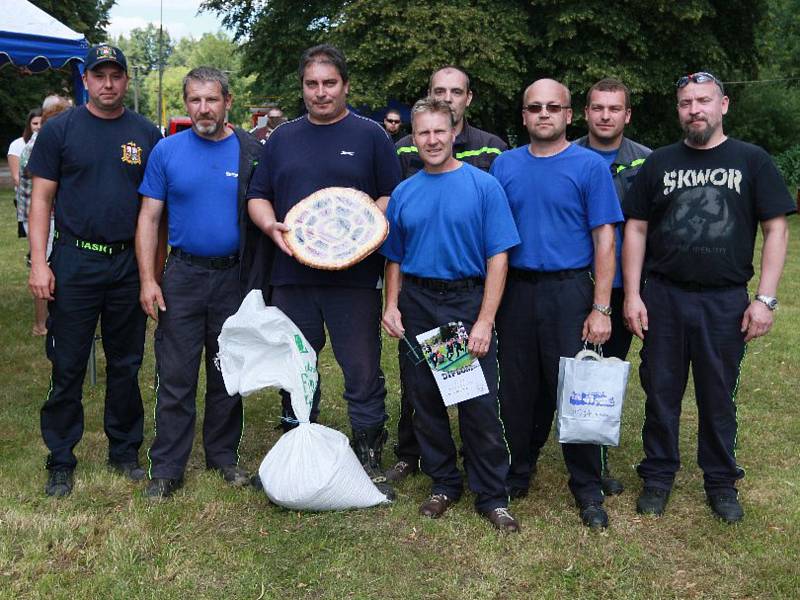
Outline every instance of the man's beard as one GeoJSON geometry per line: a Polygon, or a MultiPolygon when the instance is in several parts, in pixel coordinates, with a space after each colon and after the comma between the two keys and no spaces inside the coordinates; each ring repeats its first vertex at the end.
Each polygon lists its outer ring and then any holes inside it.
{"type": "Polygon", "coordinates": [[[221,124],[215,121],[210,125],[200,125],[198,122],[195,126],[198,131],[199,132],[205,135],[212,135],[216,134],[219,130],[221,126],[221,124]]]}
{"type": "Polygon", "coordinates": [[[692,127],[692,123],[685,123],[682,127],[686,136],[686,140],[692,145],[697,146],[702,146],[706,145],[717,130],[719,126],[712,126],[707,120],[705,122],[707,126],[703,129],[696,129],[692,127]]]}

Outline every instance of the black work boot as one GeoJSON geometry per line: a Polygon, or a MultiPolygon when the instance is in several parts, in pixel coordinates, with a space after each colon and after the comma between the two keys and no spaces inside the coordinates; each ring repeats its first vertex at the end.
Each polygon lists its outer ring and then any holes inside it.
{"type": "Polygon", "coordinates": [[[383,447],[388,437],[388,431],[382,425],[365,429],[352,431],[352,444],[355,453],[367,474],[379,490],[390,500],[394,499],[395,493],[392,487],[387,483],[387,479],[381,467],[381,460],[383,447]]]}

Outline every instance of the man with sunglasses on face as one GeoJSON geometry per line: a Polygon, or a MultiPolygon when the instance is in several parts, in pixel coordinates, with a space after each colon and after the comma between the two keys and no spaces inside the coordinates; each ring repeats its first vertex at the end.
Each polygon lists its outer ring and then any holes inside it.
{"type": "MultiPolygon", "coordinates": [[[[490,170],[505,188],[522,243],[509,250],[509,273],[505,294],[497,316],[499,347],[501,413],[512,458],[506,486],[511,497],[526,497],[540,452],[549,435],[555,411],[560,356],[574,356],[585,344],[604,344],[611,334],[610,301],[615,264],[614,227],[623,217],[607,165],[599,155],[566,140],[566,126],[571,122],[570,93],[564,85],[551,79],[540,79],[529,86],[524,94],[522,115],[531,143],[498,156],[490,170]]],[[[580,509],[583,524],[592,528],[607,528],[608,522],[601,485],[601,447],[588,444],[562,444],[564,459],[570,474],[569,486],[580,509]]]]}
{"type": "Polygon", "coordinates": [[[698,462],[703,472],[707,501],[715,515],[728,524],[740,521],[744,515],[734,483],[745,475],[734,458],[737,429],[735,399],[746,342],[766,334],[772,326],[779,280],[783,269],[788,240],[787,216],[797,209],[773,161],[762,148],[725,136],[722,121],[730,105],[721,82],[711,73],[701,72],[679,78],[677,85],[677,111],[685,140],[659,149],[650,156],[623,201],[626,222],[623,261],[626,324],[642,341],[640,377],[646,396],[643,438],[645,457],[636,469],[644,484],[636,506],[640,514],[663,515],[679,464],[679,417],[691,363],[698,411],[698,462]],[[759,283],[754,298],[748,298],[747,284],[754,273],[752,262],[759,223],[764,237],[759,283]],[[640,294],[641,274],[645,263],[648,277],[640,294]]]}
{"type": "MultiPolygon", "coordinates": [[[[507,145],[497,136],[470,125],[465,118],[465,113],[473,98],[468,75],[460,67],[446,66],[435,71],[431,76],[429,83],[428,96],[446,102],[454,112],[456,138],[452,146],[452,153],[455,159],[487,172],[496,158],[507,149],[507,145]]],[[[413,409],[405,396],[405,391],[401,389],[400,412],[398,423],[398,442],[395,447],[395,453],[398,459],[397,463],[385,473],[388,479],[397,482],[418,471],[420,456],[419,448],[412,424],[413,409]]],[[[403,180],[423,169],[424,165],[411,134],[397,142],[396,147],[401,164],[403,180]]]]}
{"type": "Polygon", "coordinates": [[[393,142],[397,142],[400,138],[401,134],[402,121],[400,113],[394,109],[389,109],[385,115],[383,120],[384,128],[387,133],[393,142]]]}
{"type": "MultiPolygon", "coordinates": [[[[589,134],[577,140],[576,144],[594,151],[604,159],[609,167],[620,203],[651,150],[624,136],[624,131],[631,118],[630,91],[621,81],[611,78],[604,78],[593,85],[588,92],[584,112],[589,134]]],[[[616,229],[616,267],[610,305],[612,309],[612,335],[603,347],[604,355],[625,360],[632,342],[632,334],[625,326],[623,318],[623,296],[621,258],[623,224],[619,223],[616,229]]],[[[602,467],[603,471],[602,486],[605,495],[617,495],[624,491],[623,484],[611,474],[608,459],[608,446],[603,446],[602,467]]]]}

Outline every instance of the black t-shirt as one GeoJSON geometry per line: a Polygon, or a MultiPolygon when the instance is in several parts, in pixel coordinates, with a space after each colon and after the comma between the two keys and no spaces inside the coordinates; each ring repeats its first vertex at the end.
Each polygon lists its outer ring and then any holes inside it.
{"type": "MultiPolygon", "coordinates": [[[[263,198],[272,202],[278,221],[282,221],[291,207],[310,194],[327,187],[352,187],[364,192],[374,199],[390,195],[400,180],[400,165],[394,147],[384,129],[372,120],[351,113],[339,121],[329,125],[315,125],[304,116],[281,125],[270,135],[248,189],[247,198],[263,198]]],[[[348,269],[339,271],[327,271],[310,268],[281,252],[277,252],[272,272],[271,285],[332,285],[376,288],[383,270],[383,259],[377,252],[348,269]]]]}
{"type": "Polygon", "coordinates": [[[127,110],[117,119],[105,119],[94,117],[84,105],[72,109],[49,120],[39,133],[28,166],[33,175],[57,182],[58,186],[55,201],[55,222],[57,230],[83,240],[106,243],[133,240],[140,203],[138,189],[151,150],[161,137],[159,130],[149,121],[135,112],[127,110]]]}
{"type": "Polygon", "coordinates": [[[753,275],[753,255],[758,222],[795,212],[796,207],[781,176],[769,155],[760,147],[730,138],[720,145],[708,150],[694,149],[681,142],[658,149],[649,156],[624,199],[623,207],[626,218],[648,221],[646,269],[674,281],[712,286],[745,285],[753,275]]]}

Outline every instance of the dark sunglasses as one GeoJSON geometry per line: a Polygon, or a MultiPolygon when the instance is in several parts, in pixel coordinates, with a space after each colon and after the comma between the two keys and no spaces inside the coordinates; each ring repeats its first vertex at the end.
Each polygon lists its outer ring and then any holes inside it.
{"type": "Polygon", "coordinates": [[[691,83],[689,82],[700,84],[710,82],[714,83],[723,91],[724,91],[722,82],[716,78],[713,74],[706,72],[697,72],[692,74],[686,75],[678,79],[676,83],[676,88],[680,89],[691,83]]]}
{"type": "Polygon", "coordinates": [[[393,119],[385,118],[384,120],[389,123],[394,124],[400,124],[401,122],[401,120],[397,119],[393,119]]]}
{"type": "Polygon", "coordinates": [[[534,103],[523,106],[523,110],[524,110],[532,114],[540,114],[544,108],[549,114],[555,114],[560,113],[562,109],[569,109],[572,107],[568,105],[562,105],[554,103],[543,104],[539,103],[534,103]]]}

